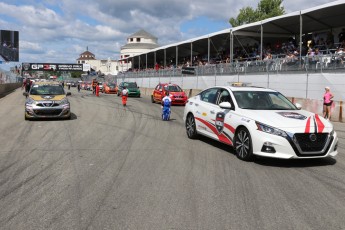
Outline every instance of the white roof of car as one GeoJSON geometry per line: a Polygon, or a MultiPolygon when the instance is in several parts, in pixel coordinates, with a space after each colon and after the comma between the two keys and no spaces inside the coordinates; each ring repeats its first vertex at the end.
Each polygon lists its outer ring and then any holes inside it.
{"type": "MultiPolygon", "coordinates": [[[[226,88],[232,91],[263,91],[268,92],[268,91],[272,92],[276,92],[276,90],[271,89],[262,87],[252,86],[215,86],[218,87],[226,88]]],[[[212,88],[214,87],[209,87],[212,88]]]]}

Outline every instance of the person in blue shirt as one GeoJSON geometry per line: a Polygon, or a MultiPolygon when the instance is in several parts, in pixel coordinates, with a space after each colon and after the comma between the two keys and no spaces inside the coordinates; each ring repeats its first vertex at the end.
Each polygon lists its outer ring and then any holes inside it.
{"type": "Polygon", "coordinates": [[[162,119],[164,120],[168,120],[170,119],[171,107],[170,109],[171,105],[171,99],[169,95],[169,91],[166,91],[166,95],[165,96],[162,100],[162,119]]]}

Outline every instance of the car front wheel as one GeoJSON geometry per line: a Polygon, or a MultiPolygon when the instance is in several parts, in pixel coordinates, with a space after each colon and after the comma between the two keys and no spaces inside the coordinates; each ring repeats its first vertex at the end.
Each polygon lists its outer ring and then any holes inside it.
{"type": "Polygon", "coordinates": [[[236,132],[236,133],[234,145],[235,151],[238,158],[245,161],[250,161],[252,160],[254,156],[253,153],[251,137],[249,132],[246,128],[242,127],[236,132]]]}
{"type": "Polygon", "coordinates": [[[196,128],[195,119],[193,115],[191,114],[190,113],[187,117],[186,122],[186,130],[188,138],[193,139],[195,139],[197,136],[197,132],[196,128]]]}

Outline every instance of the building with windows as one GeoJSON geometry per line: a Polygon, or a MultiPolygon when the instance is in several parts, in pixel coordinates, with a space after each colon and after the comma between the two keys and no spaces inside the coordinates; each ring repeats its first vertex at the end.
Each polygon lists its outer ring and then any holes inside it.
{"type": "Polygon", "coordinates": [[[160,46],[157,44],[158,39],[154,36],[144,30],[139,30],[139,31],[131,35],[127,39],[127,44],[121,47],[120,56],[119,60],[112,60],[109,58],[105,60],[100,60],[96,59],[95,55],[87,49],[86,51],[80,54],[78,59],[76,59],[78,64],[89,64],[94,71],[99,72],[106,74],[117,75],[118,72],[124,72],[132,68],[132,63],[130,57],[136,56],[149,51],[160,46]]]}
{"type": "Polygon", "coordinates": [[[158,38],[149,33],[144,30],[139,30],[139,31],[131,35],[127,38],[127,44],[121,47],[120,55],[120,59],[119,63],[120,67],[120,71],[125,71],[131,68],[131,60],[123,60],[146,52],[159,47],[158,42],[158,38]]]}
{"type": "Polygon", "coordinates": [[[104,60],[100,60],[96,59],[95,55],[89,51],[88,52],[88,47],[87,50],[81,54],[77,60],[77,63],[80,64],[89,64],[91,69],[97,72],[106,74],[117,75],[118,69],[118,61],[116,60],[112,60],[109,58],[104,60]]]}

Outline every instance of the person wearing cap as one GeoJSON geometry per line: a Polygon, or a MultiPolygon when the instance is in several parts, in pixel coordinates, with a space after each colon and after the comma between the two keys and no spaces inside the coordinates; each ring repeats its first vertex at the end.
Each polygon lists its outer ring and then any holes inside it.
{"type": "Polygon", "coordinates": [[[323,98],[323,117],[327,119],[328,121],[331,117],[331,107],[333,100],[332,100],[334,96],[333,95],[330,91],[330,87],[326,86],[325,88],[325,92],[323,98]]]}

